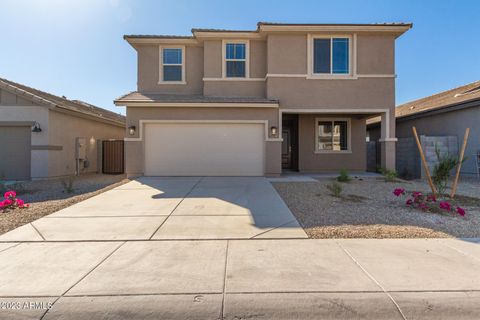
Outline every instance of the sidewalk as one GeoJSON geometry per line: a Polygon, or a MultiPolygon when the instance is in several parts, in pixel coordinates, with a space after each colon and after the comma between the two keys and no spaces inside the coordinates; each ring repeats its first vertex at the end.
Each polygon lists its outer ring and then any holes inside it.
{"type": "Polygon", "coordinates": [[[51,242],[0,243],[0,294],[1,300],[0,319],[100,319],[258,319],[477,319],[480,312],[480,240],[467,241],[450,239],[328,240],[297,239],[293,240],[236,240],[156,241],[51,242]],[[29,310],[25,308],[24,302],[37,303],[29,310]],[[48,303],[55,303],[47,313],[48,303]],[[19,311],[11,306],[19,306],[19,311]]]}

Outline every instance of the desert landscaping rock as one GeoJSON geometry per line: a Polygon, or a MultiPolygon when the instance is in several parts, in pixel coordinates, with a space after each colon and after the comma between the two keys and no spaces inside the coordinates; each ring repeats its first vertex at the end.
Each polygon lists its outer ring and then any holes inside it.
{"type": "Polygon", "coordinates": [[[421,191],[428,194],[428,183],[420,181],[403,181],[391,183],[374,177],[355,178],[350,183],[342,183],[343,190],[341,198],[333,197],[325,186],[333,181],[329,178],[319,178],[317,182],[276,182],[272,183],[304,229],[311,238],[409,238],[480,237],[480,184],[472,180],[461,181],[458,190],[458,201],[465,201],[466,217],[446,213],[442,214],[424,212],[406,207],[404,198],[397,198],[392,193],[394,188],[400,187],[410,191],[421,191]]]}

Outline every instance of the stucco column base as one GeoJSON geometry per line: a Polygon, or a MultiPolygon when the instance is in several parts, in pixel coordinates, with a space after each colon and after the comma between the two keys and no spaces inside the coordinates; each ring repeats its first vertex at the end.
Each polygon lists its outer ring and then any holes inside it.
{"type": "Polygon", "coordinates": [[[395,170],[396,168],[395,155],[396,157],[396,139],[394,140],[390,140],[386,141],[384,140],[380,140],[381,156],[381,168],[383,168],[389,170],[395,170]]]}
{"type": "Polygon", "coordinates": [[[127,178],[132,178],[144,175],[144,167],[143,169],[144,158],[143,141],[125,141],[125,171],[127,175],[127,178]]]}
{"type": "Polygon", "coordinates": [[[265,145],[266,150],[265,153],[265,176],[277,176],[281,175],[282,170],[281,163],[281,151],[282,141],[267,141],[265,145]]]}

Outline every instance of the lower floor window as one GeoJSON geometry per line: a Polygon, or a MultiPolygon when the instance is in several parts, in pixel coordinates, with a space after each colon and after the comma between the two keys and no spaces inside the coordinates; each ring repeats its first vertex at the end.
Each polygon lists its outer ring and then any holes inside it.
{"type": "Polygon", "coordinates": [[[317,119],[316,124],[316,151],[349,151],[349,143],[348,139],[349,131],[349,119],[317,119]]]}

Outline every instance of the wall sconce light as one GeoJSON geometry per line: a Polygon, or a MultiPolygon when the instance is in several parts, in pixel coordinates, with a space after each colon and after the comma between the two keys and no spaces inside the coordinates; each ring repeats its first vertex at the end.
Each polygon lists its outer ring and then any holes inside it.
{"type": "Polygon", "coordinates": [[[130,126],[129,128],[128,126],[129,134],[131,135],[135,135],[136,130],[136,126],[130,126]]]}
{"type": "Polygon", "coordinates": [[[37,122],[36,121],[32,127],[32,130],[30,131],[37,133],[42,132],[42,130],[39,123],[37,122]]]}
{"type": "Polygon", "coordinates": [[[277,134],[277,127],[273,126],[270,128],[270,131],[272,136],[276,136],[277,134]]]}

